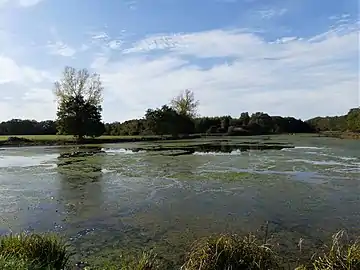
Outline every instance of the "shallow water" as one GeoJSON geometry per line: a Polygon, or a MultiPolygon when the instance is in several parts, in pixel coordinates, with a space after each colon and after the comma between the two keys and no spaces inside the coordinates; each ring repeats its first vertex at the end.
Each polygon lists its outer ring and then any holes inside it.
{"type": "MultiPolygon", "coordinates": [[[[195,238],[217,232],[236,232],[241,233],[260,229],[269,221],[269,233],[281,239],[280,244],[288,250],[295,248],[300,237],[305,239],[304,245],[317,244],[339,229],[347,229],[350,233],[360,234],[360,141],[355,141],[305,136],[273,136],[265,138],[268,143],[283,143],[293,148],[242,151],[236,148],[226,152],[196,151],[190,155],[172,156],[152,151],[141,150],[160,144],[170,146],[211,142],[215,139],[181,142],[120,144],[78,149],[67,147],[0,148],[0,233],[25,230],[32,231],[55,231],[64,234],[73,244],[81,255],[104,252],[104,248],[131,247],[140,248],[156,245],[171,253],[181,250],[195,238]],[[87,155],[69,156],[62,155],[74,151],[87,151],[87,155]]],[[[234,138],[222,143],[234,145],[257,140],[264,142],[264,137],[234,138]]]]}

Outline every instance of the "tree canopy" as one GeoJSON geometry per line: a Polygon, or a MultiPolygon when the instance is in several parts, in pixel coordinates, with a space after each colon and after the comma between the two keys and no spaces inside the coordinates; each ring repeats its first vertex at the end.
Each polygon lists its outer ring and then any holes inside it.
{"type": "Polygon", "coordinates": [[[85,69],[77,71],[71,67],[66,67],[63,73],[63,78],[59,81],[55,82],[55,93],[58,103],[57,118],[58,132],[61,134],[68,134],[73,135],[80,139],[86,136],[94,137],[101,136],[105,130],[104,125],[101,120],[101,107],[103,87],[99,75],[95,73],[91,74],[85,69]]]}
{"type": "Polygon", "coordinates": [[[186,115],[182,115],[166,105],[163,106],[154,110],[148,109],[145,115],[146,129],[150,133],[158,135],[166,135],[170,134],[174,136],[178,136],[180,134],[189,134],[194,132],[194,125],[191,119],[186,115]]]}
{"type": "Polygon", "coordinates": [[[81,96],[85,99],[83,100],[95,106],[99,106],[103,100],[103,88],[101,80],[100,75],[96,73],[90,74],[87,69],[76,70],[75,68],[67,66],[64,70],[61,80],[55,82],[55,87],[54,92],[58,102],[60,103],[72,97],[81,96]]]}
{"type": "Polygon", "coordinates": [[[346,117],[347,124],[347,128],[351,131],[356,132],[360,132],[360,107],[358,108],[354,108],[350,110],[346,117]]]}
{"type": "Polygon", "coordinates": [[[360,132],[360,108],[354,108],[349,110],[348,114],[339,116],[316,117],[305,121],[310,125],[317,131],[339,131],[343,132],[345,131],[360,132]]]}
{"type": "Polygon", "coordinates": [[[181,93],[176,97],[171,100],[171,106],[178,114],[186,116],[193,118],[197,116],[197,110],[199,105],[199,101],[195,99],[195,97],[194,92],[193,92],[188,89],[187,89],[181,93]]]}

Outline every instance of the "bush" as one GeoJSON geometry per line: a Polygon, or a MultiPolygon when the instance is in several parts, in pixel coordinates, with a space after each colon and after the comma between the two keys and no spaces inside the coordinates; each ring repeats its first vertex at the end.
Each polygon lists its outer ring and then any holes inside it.
{"type": "Polygon", "coordinates": [[[280,268],[279,263],[277,258],[267,245],[260,244],[254,236],[250,235],[246,237],[240,237],[236,235],[222,235],[208,238],[195,243],[185,263],[182,267],[183,270],[222,270],[226,269],[230,270],[255,269],[253,270],[271,269],[275,270],[280,268]]]}
{"type": "Polygon", "coordinates": [[[52,269],[56,270],[64,269],[68,262],[71,254],[69,252],[66,244],[57,237],[52,235],[24,234],[15,235],[11,234],[11,235],[0,237],[0,269],[52,269]]]}

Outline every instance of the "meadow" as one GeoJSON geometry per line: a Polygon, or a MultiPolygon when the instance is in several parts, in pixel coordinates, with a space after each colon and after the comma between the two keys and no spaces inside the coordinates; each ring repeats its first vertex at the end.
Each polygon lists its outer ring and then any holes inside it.
{"type": "MultiPolygon", "coordinates": [[[[70,135],[19,135],[7,136],[1,135],[0,137],[0,141],[5,141],[10,137],[16,137],[34,141],[75,141],[74,136],[70,135]]],[[[97,140],[107,140],[122,139],[141,138],[145,136],[111,136],[105,135],[107,136],[102,136],[94,139],[97,140]]]]}

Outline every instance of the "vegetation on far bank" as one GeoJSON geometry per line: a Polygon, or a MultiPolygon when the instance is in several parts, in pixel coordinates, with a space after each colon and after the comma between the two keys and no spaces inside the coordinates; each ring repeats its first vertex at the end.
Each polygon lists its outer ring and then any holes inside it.
{"type": "MultiPolygon", "coordinates": [[[[341,231],[333,236],[329,246],[325,246],[314,252],[312,257],[307,260],[290,267],[286,259],[276,252],[275,247],[265,241],[261,241],[251,234],[246,236],[232,235],[215,235],[195,241],[188,251],[184,256],[184,261],[180,262],[182,270],[222,270],[226,269],[239,270],[245,269],[266,270],[294,269],[299,270],[360,270],[360,242],[349,240],[345,233],[341,231]]],[[[90,269],[113,270],[117,269],[132,270],[178,269],[173,265],[179,265],[179,262],[170,262],[163,259],[152,252],[144,252],[138,256],[119,254],[119,260],[116,264],[113,259],[102,261],[100,266],[98,261],[91,265],[83,262],[76,263],[72,261],[72,253],[70,247],[66,243],[56,236],[52,235],[24,234],[14,235],[0,236],[0,268],[6,270],[35,270],[46,269],[50,270],[71,269],[90,269]]]]}
{"type": "Polygon", "coordinates": [[[345,132],[360,133],[360,107],[354,108],[349,111],[347,115],[328,117],[317,117],[307,120],[310,125],[316,128],[316,131],[323,132],[345,132]]]}
{"type": "Polygon", "coordinates": [[[278,134],[289,133],[310,133],[326,131],[342,131],[360,132],[360,108],[351,109],[346,116],[332,117],[319,117],[304,121],[291,117],[271,116],[263,112],[257,112],[250,115],[248,112],[239,112],[239,117],[222,116],[216,117],[200,117],[198,113],[199,101],[195,99],[194,92],[187,89],[174,98],[170,102],[158,108],[146,110],[143,118],[130,120],[123,122],[103,123],[102,116],[103,85],[99,74],[90,74],[87,69],[77,70],[71,67],[66,67],[60,80],[54,83],[54,92],[57,102],[57,117],[55,121],[50,120],[38,122],[33,120],[25,120],[15,119],[0,123],[0,135],[14,136],[19,135],[72,135],[80,142],[86,137],[94,138],[102,135],[113,136],[155,136],[170,135],[174,137],[183,134],[201,134],[246,135],[278,134]]]}

